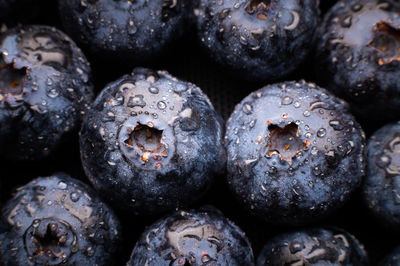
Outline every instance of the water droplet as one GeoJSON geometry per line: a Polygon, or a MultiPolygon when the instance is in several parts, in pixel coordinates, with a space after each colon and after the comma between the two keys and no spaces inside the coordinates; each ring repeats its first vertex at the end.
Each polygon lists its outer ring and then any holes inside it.
{"type": "Polygon", "coordinates": [[[67,184],[64,182],[60,181],[58,184],[58,187],[61,189],[66,189],[67,188],[67,184]]]}
{"type": "Polygon", "coordinates": [[[70,195],[70,197],[71,201],[76,202],[80,199],[80,194],[75,192],[72,192],[70,195]]]}
{"type": "Polygon", "coordinates": [[[288,96],[286,96],[282,98],[281,103],[283,105],[288,105],[292,104],[293,100],[294,99],[288,96]]]}
{"type": "Polygon", "coordinates": [[[128,34],[132,35],[136,33],[137,31],[137,27],[135,26],[133,21],[131,20],[129,21],[128,34]]]}
{"type": "Polygon", "coordinates": [[[255,122],[256,121],[252,120],[249,125],[251,129],[252,128],[253,128],[255,124],[255,122]]]}
{"type": "Polygon", "coordinates": [[[151,87],[148,89],[150,93],[154,94],[158,94],[159,93],[159,89],[155,87],[151,87]]]}
{"type": "Polygon", "coordinates": [[[160,101],[157,103],[157,107],[161,110],[165,109],[167,106],[165,102],[164,101],[160,101]]]}
{"type": "Polygon", "coordinates": [[[188,88],[189,87],[183,84],[179,83],[180,84],[176,84],[174,87],[174,91],[177,92],[183,92],[187,90],[188,88]]]}
{"type": "Polygon", "coordinates": [[[295,108],[299,108],[301,105],[302,104],[298,101],[297,100],[294,104],[294,105],[295,108]]]}
{"type": "Polygon", "coordinates": [[[315,176],[319,176],[321,173],[321,171],[319,167],[317,166],[315,166],[312,171],[315,176]]]}
{"type": "Polygon", "coordinates": [[[334,130],[339,131],[343,130],[343,126],[341,125],[340,121],[336,120],[331,120],[329,123],[329,124],[334,130]]]}
{"type": "Polygon", "coordinates": [[[362,9],[362,5],[359,4],[355,4],[352,6],[352,10],[355,12],[357,12],[361,10],[362,9]]]}
{"type": "Polygon", "coordinates": [[[350,27],[352,23],[352,17],[353,16],[349,15],[347,16],[343,19],[341,23],[342,27],[350,27]]]}
{"type": "Polygon", "coordinates": [[[94,255],[94,251],[92,247],[88,247],[86,251],[87,251],[87,255],[89,256],[93,256],[94,255]]]}
{"type": "Polygon", "coordinates": [[[309,117],[311,115],[310,111],[307,110],[303,112],[303,114],[305,117],[309,117]]]}
{"type": "Polygon", "coordinates": [[[137,106],[142,107],[142,108],[146,106],[146,102],[144,100],[144,96],[142,95],[136,95],[134,96],[129,98],[127,105],[127,106],[132,108],[137,106]]]}
{"type": "Polygon", "coordinates": [[[326,134],[326,129],[324,128],[320,128],[317,132],[317,136],[321,138],[323,138],[326,134]]]}
{"type": "Polygon", "coordinates": [[[59,94],[57,90],[53,88],[54,89],[50,89],[47,94],[50,98],[56,98],[59,94]]]}
{"type": "Polygon", "coordinates": [[[248,103],[246,103],[244,104],[242,109],[244,113],[248,115],[252,113],[252,106],[248,103]]]}
{"type": "Polygon", "coordinates": [[[391,157],[385,154],[382,155],[378,157],[376,162],[377,166],[381,168],[385,168],[390,165],[391,161],[391,157]]]}

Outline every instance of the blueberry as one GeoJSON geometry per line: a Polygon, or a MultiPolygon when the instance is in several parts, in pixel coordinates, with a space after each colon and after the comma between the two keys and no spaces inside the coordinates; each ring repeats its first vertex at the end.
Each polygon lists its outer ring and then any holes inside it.
{"type": "Polygon", "coordinates": [[[76,40],[86,45],[92,53],[101,55],[111,59],[117,58],[124,62],[127,58],[136,62],[147,62],[162,52],[164,48],[182,35],[185,29],[190,12],[189,11],[190,1],[182,0],[138,0],[134,1],[130,0],[59,0],[59,7],[60,15],[67,32],[76,40]]]}
{"type": "Polygon", "coordinates": [[[206,207],[198,210],[184,211],[180,211],[162,219],[147,228],[136,245],[132,253],[131,258],[127,265],[199,265],[254,265],[253,258],[253,253],[249,242],[244,233],[218,210],[212,207],[206,207]]]}
{"type": "Polygon", "coordinates": [[[93,88],[89,80],[90,70],[89,64],[80,50],[68,36],[54,28],[46,26],[26,26],[11,29],[0,35],[0,155],[19,160],[36,160],[41,159],[51,153],[65,138],[67,133],[72,132],[79,124],[93,97],[93,88]]]}
{"type": "Polygon", "coordinates": [[[208,188],[214,176],[225,168],[226,154],[223,144],[223,120],[216,112],[205,94],[197,86],[179,80],[162,71],[155,72],[148,69],[136,68],[131,75],[126,75],[107,86],[98,97],[87,115],[82,127],[80,141],[82,162],[86,173],[93,185],[115,205],[137,213],[148,214],[167,211],[194,201],[208,188]]]}
{"type": "Polygon", "coordinates": [[[319,19],[319,12],[317,0],[286,0],[282,1],[272,0],[234,0],[216,1],[200,0],[200,4],[197,19],[198,35],[203,45],[214,59],[240,76],[246,79],[262,81],[279,79],[292,72],[307,56],[312,46],[310,42],[313,38],[319,19]]]}
{"type": "Polygon", "coordinates": [[[354,236],[341,229],[335,228],[323,229],[325,228],[310,228],[302,231],[281,234],[268,241],[257,259],[257,266],[263,266],[272,265],[276,266],[293,265],[352,265],[356,266],[361,265],[368,265],[368,260],[367,255],[363,247],[354,236]]]}
{"type": "Polygon", "coordinates": [[[400,224],[400,122],[397,123],[389,124],[376,131],[370,138],[367,145],[368,155],[366,177],[363,186],[363,192],[364,199],[370,209],[376,216],[380,220],[397,231],[400,224]]]}
{"type": "Polygon", "coordinates": [[[347,104],[313,83],[299,82],[287,82],[270,85],[252,93],[238,104],[227,123],[226,141],[228,157],[227,165],[229,186],[242,204],[253,213],[266,219],[270,222],[294,224],[308,222],[329,213],[343,204],[355,188],[359,186],[364,172],[364,147],[365,137],[363,131],[348,110],[347,104]]]}
{"type": "Polygon", "coordinates": [[[7,265],[109,265],[120,241],[120,225],[115,215],[99,198],[91,188],[63,173],[59,173],[52,176],[37,178],[17,190],[15,195],[6,204],[2,210],[1,221],[6,229],[0,233],[0,261],[7,265]]]}
{"type": "Polygon", "coordinates": [[[316,64],[320,84],[328,88],[351,103],[351,107],[356,115],[365,120],[387,121],[399,119],[400,103],[400,82],[399,78],[400,70],[400,2],[393,0],[382,1],[374,0],[351,0],[337,2],[325,16],[321,28],[319,29],[316,52],[316,64]]]}
{"type": "Polygon", "coordinates": [[[400,266],[400,247],[397,247],[389,254],[383,259],[379,265],[382,266],[400,266]]]}

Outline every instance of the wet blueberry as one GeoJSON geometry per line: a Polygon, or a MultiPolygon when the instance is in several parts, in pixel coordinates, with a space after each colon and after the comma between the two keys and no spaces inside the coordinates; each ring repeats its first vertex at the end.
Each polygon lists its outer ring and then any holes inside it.
{"type": "Polygon", "coordinates": [[[379,265],[382,266],[400,266],[400,247],[398,247],[395,249],[383,259],[379,265]]]}
{"type": "Polygon", "coordinates": [[[59,0],[59,6],[60,16],[67,31],[73,38],[81,43],[85,44],[90,52],[101,55],[114,60],[117,58],[124,61],[128,58],[136,63],[141,62],[147,62],[157,55],[168,45],[183,34],[190,13],[189,10],[190,1],[182,0],[138,0],[134,1],[130,0],[59,0]]]}
{"type": "Polygon", "coordinates": [[[198,34],[202,44],[216,61],[235,72],[242,77],[246,79],[263,81],[278,79],[285,76],[294,70],[303,61],[310,50],[312,41],[319,19],[318,5],[316,0],[286,0],[282,1],[272,0],[244,0],[236,1],[232,0],[216,1],[200,0],[197,19],[198,34]]]}
{"type": "Polygon", "coordinates": [[[364,198],[370,210],[382,221],[386,224],[397,230],[400,224],[400,122],[392,124],[388,124],[377,131],[369,138],[367,148],[368,152],[367,169],[365,181],[363,185],[364,198]]]}
{"type": "Polygon", "coordinates": [[[351,0],[349,1],[340,1],[326,14],[318,35],[316,54],[317,70],[320,84],[332,90],[337,94],[350,102],[354,113],[361,118],[367,120],[388,121],[399,118],[400,104],[400,84],[399,80],[400,68],[400,2],[389,0],[382,1],[374,0],[351,0]]]}
{"type": "Polygon", "coordinates": [[[356,266],[361,265],[368,265],[368,260],[367,255],[363,247],[354,236],[341,229],[335,228],[323,229],[325,228],[310,228],[302,231],[281,234],[268,241],[257,259],[257,266],[263,266],[272,265],[276,266],[295,265],[352,265],[356,266]]]}
{"type": "Polygon", "coordinates": [[[242,204],[253,213],[264,218],[269,222],[294,224],[308,222],[329,213],[343,204],[355,188],[359,186],[364,172],[364,147],[365,137],[363,131],[348,110],[346,103],[314,84],[302,82],[288,82],[270,85],[252,93],[238,104],[227,123],[226,141],[228,156],[227,166],[229,186],[242,204]]]}
{"type": "Polygon", "coordinates": [[[223,144],[223,122],[204,93],[194,85],[177,79],[162,71],[155,72],[148,69],[136,68],[131,75],[126,75],[107,86],[98,97],[86,117],[81,132],[80,143],[83,166],[88,177],[95,187],[103,195],[117,206],[139,213],[153,213],[166,211],[193,202],[208,188],[214,176],[225,168],[226,154],[223,144]]]}
{"type": "Polygon", "coordinates": [[[223,216],[221,212],[214,208],[209,207],[203,209],[188,211],[180,211],[162,219],[147,228],[136,245],[133,251],[128,265],[191,265],[241,265],[245,266],[250,265],[254,265],[253,258],[253,253],[250,244],[245,235],[240,229],[229,220],[223,216]]]}
{"type": "Polygon", "coordinates": [[[9,265],[111,265],[112,257],[117,250],[120,239],[120,228],[118,220],[112,211],[98,197],[91,188],[63,173],[59,173],[49,177],[41,177],[34,180],[17,190],[15,194],[2,209],[1,219],[4,229],[0,234],[0,264],[9,265]]]}
{"type": "Polygon", "coordinates": [[[93,97],[92,88],[89,78],[90,72],[89,64],[81,51],[68,36],[54,28],[46,26],[25,26],[11,29],[2,34],[0,40],[0,155],[7,157],[22,160],[35,160],[43,158],[53,151],[65,138],[66,134],[74,130],[80,122],[93,97]]]}

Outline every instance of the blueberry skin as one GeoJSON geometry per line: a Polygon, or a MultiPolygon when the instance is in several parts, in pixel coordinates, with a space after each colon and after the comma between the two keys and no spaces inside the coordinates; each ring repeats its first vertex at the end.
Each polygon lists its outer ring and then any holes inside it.
{"type": "Polygon", "coordinates": [[[280,1],[274,0],[270,1],[262,0],[235,0],[216,1],[200,0],[197,18],[198,38],[209,53],[217,62],[230,69],[237,75],[242,78],[254,81],[269,81],[281,78],[292,72],[306,57],[310,51],[312,40],[319,21],[319,12],[317,0],[286,0],[280,1]]]}
{"type": "Polygon", "coordinates": [[[316,55],[315,59],[317,76],[321,85],[331,90],[336,94],[345,99],[351,104],[352,111],[363,120],[389,121],[399,119],[400,103],[400,87],[399,83],[400,65],[399,41],[400,33],[400,2],[389,0],[385,1],[371,0],[350,0],[348,1],[338,1],[325,16],[322,24],[318,31],[316,45],[316,55]]]}
{"type": "Polygon", "coordinates": [[[300,224],[312,221],[328,214],[342,205],[348,199],[351,192],[360,185],[365,167],[364,152],[365,136],[361,128],[348,111],[347,104],[324,89],[317,87],[314,83],[300,82],[287,82],[270,85],[252,93],[238,104],[228,121],[225,139],[228,156],[227,165],[229,186],[242,205],[252,213],[261,217],[272,223],[300,224]]]}
{"type": "Polygon", "coordinates": [[[130,259],[127,265],[191,265],[195,266],[200,265],[254,265],[253,253],[249,242],[243,231],[229,220],[218,210],[212,207],[208,207],[197,210],[185,211],[180,211],[162,219],[147,228],[135,246],[130,259]]]}
{"type": "Polygon", "coordinates": [[[72,178],[66,174],[58,173],[52,176],[37,178],[17,190],[15,194],[2,209],[1,222],[6,228],[0,233],[0,264],[11,265],[110,265],[116,252],[121,238],[119,221],[113,212],[99,198],[91,188],[79,181],[72,178]]]}
{"type": "Polygon", "coordinates": [[[400,247],[397,247],[381,261],[379,265],[382,266],[400,266],[400,247]]]}
{"type": "Polygon", "coordinates": [[[97,98],[86,117],[80,134],[81,158],[86,174],[96,189],[117,207],[126,209],[139,214],[151,214],[171,210],[179,206],[185,206],[198,199],[209,186],[214,176],[224,170],[226,159],[226,153],[223,143],[224,128],[222,118],[216,112],[205,94],[195,85],[181,81],[162,71],[154,71],[142,68],[136,68],[131,75],[126,75],[107,85],[97,98]]]}
{"type": "Polygon", "coordinates": [[[287,233],[279,235],[268,241],[261,252],[257,260],[257,266],[263,266],[272,265],[276,266],[293,265],[340,265],[355,266],[368,265],[368,258],[364,248],[355,237],[342,229],[334,228],[320,228],[311,228],[296,232],[287,233]]]}
{"type": "Polygon", "coordinates": [[[65,138],[67,133],[72,132],[80,123],[93,98],[93,89],[90,80],[90,66],[82,52],[69,37],[53,27],[33,25],[11,29],[0,35],[0,154],[6,157],[19,160],[39,160],[49,155],[65,138]]]}
{"type": "Polygon", "coordinates": [[[128,58],[136,63],[149,61],[162,52],[164,48],[182,35],[184,31],[190,16],[190,1],[182,0],[136,0],[138,1],[124,0],[59,0],[59,10],[61,19],[66,30],[75,40],[87,46],[89,51],[94,54],[98,54],[114,60],[118,59],[124,61],[128,58]]]}
{"type": "Polygon", "coordinates": [[[374,133],[370,138],[367,145],[368,155],[366,177],[363,186],[363,197],[367,205],[374,215],[387,226],[388,226],[397,231],[400,224],[400,150],[398,145],[400,142],[400,122],[386,125],[374,133]]]}

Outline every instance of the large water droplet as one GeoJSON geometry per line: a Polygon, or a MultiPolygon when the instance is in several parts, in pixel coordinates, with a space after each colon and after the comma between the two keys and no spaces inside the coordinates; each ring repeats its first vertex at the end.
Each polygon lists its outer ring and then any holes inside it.
{"type": "Polygon", "coordinates": [[[154,94],[158,94],[159,93],[159,89],[155,87],[151,87],[148,89],[150,93],[154,94]]]}
{"type": "Polygon", "coordinates": [[[324,128],[320,128],[317,132],[317,136],[321,138],[325,136],[326,134],[326,129],[324,128]]]}
{"type": "Polygon", "coordinates": [[[64,190],[65,189],[67,188],[67,184],[65,182],[61,181],[58,183],[58,186],[59,188],[64,190]]]}
{"type": "Polygon", "coordinates": [[[166,104],[164,101],[160,101],[157,103],[157,107],[161,110],[165,109],[167,105],[166,104]]]}
{"type": "Polygon", "coordinates": [[[343,130],[343,126],[341,125],[340,121],[336,120],[333,120],[329,121],[329,124],[334,130],[339,131],[343,130]]]}
{"type": "Polygon", "coordinates": [[[290,96],[286,96],[282,98],[281,103],[283,105],[289,105],[293,102],[293,98],[289,97],[290,96]]]}

